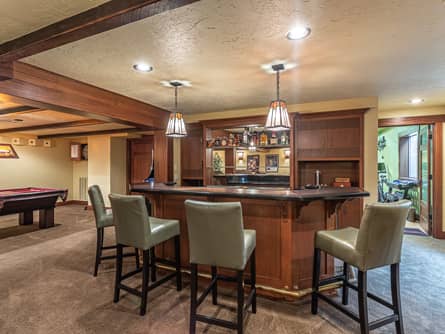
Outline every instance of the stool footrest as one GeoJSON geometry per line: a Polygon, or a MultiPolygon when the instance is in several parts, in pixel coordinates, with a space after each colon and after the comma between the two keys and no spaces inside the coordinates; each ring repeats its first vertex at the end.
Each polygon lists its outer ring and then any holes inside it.
{"type": "Polygon", "coordinates": [[[337,282],[342,281],[343,281],[345,277],[342,273],[342,275],[339,275],[327,278],[319,281],[319,287],[332,284],[337,282]]]}
{"type": "MultiPolygon", "coordinates": [[[[244,306],[244,311],[245,311],[249,308],[252,304],[253,299],[256,293],[256,288],[252,288],[249,294],[246,302],[244,306]]],[[[246,312],[244,314],[244,318],[245,317],[247,313],[246,312]]]]}
{"type": "Polygon", "coordinates": [[[399,320],[399,316],[395,314],[379,319],[369,323],[369,330],[373,330],[383,326],[399,320]]]}
{"type": "Polygon", "coordinates": [[[124,275],[122,275],[121,280],[121,281],[133,276],[141,272],[142,272],[142,268],[138,268],[140,269],[136,269],[133,271],[129,272],[124,275]]]}
{"type": "MultiPolygon", "coordinates": [[[[373,294],[374,293],[367,292],[367,296],[377,302],[387,307],[392,310],[396,310],[395,309],[394,305],[378,296],[373,294]]],[[[358,287],[355,285],[349,282],[347,282],[347,286],[352,289],[356,291],[358,291],[358,287]]]]}
{"type": "Polygon", "coordinates": [[[232,329],[237,329],[238,327],[236,323],[231,322],[224,320],[210,317],[198,314],[196,314],[196,320],[199,321],[209,324],[216,325],[227,328],[232,329]]]}

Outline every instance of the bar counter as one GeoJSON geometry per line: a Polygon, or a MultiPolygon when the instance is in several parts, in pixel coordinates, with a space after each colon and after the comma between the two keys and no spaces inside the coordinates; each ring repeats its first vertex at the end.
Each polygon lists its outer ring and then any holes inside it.
{"type": "MultiPolygon", "coordinates": [[[[143,183],[131,185],[131,192],[135,194],[144,194],[151,202],[154,216],[179,220],[181,228],[181,262],[184,268],[188,268],[188,240],[184,204],[185,199],[218,202],[226,202],[237,201],[242,203],[244,226],[248,229],[255,229],[257,233],[257,246],[256,251],[258,292],[267,295],[301,296],[310,291],[312,276],[312,263],[314,234],[318,230],[350,226],[359,227],[362,208],[362,198],[369,196],[368,192],[359,188],[332,188],[292,190],[282,188],[226,186],[185,187],[143,183]]],[[[173,245],[166,244],[156,250],[158,257],[173,258],[173,245]]],[[[333,259],[325,257],[322,262],[322,273],[326,275],[333,272],[333,259]]]]}

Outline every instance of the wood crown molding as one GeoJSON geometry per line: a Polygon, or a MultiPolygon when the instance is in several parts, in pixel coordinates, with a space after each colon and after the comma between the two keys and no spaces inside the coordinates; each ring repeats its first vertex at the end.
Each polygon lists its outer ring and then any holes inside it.
{"type": "Polygon", "coordinates": [[[195,2],[199,0],[113,0],[83,12],[45,27],[13,40],[4,43],[0,45],[0,62],[10,62],[70,43],[149,17],[195,2]]]}
{"type": "Polygon", "coordinates": [[[426,116],[411,116],[407,117],[387,118],[383,118],[378,120],[378,126],[381,127],[402,126],[407,125],[432,124],[439,122],[445,122],[445,115],[430,115],[426,116]]]}

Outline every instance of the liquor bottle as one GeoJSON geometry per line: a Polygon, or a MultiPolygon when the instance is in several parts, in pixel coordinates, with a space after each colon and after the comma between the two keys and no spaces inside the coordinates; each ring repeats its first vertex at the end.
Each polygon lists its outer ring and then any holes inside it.
{"type": "Polygon", "coordinates": [[[266,133],[264,132],[263,131],[260,137],[260,145],[263,146],[267,146],[268,137],[266,133]]]}
{"type": "Polygon", "coordinates": [[[280,144],[282,145],[286,145],[287,143],[287,137],[285,132],[282,132],[281,136],[281,140],[280,144]]]}
{"type": "Polygon", "coordinates": [[[278,139],[275,132],[272,132],[272,135],[270,140],[270,144],[273,145],[277,145],[278,143],[278,139]]]}
{"type": "Polygon", "coordinates": [[[243,137],[242,142],[244,145],[248,145],[249,143],[249,135],[248,128],[245,128],[243,132],[243,137]]]}

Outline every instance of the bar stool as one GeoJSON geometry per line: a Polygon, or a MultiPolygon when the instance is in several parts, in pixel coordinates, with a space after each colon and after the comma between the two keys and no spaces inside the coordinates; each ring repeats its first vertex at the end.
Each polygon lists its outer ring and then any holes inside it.
{"type": "Polygon", "coordinates": [[[243,334],[243,321],[247,309],[252,305],[252,312],[256,314],[256,266],[255,262],[256,230],[243,230],[243,221],[241,203],[214,203],[185,200],[190,250],[191,285],[190,334],[195,333],[197,321],[237,330],[239,334],[243,334]],[[232,322],[203,315],[197,313],[197,308],[204,300],[207,295],[212,291],[212,303],[217,306],[217,280],[237,282],[237,322],[232,322]],[[197,270],[197,265],[207,265],[211,266],[212,281],[199,298],[197,296],[198,275],[197,270]],[[229,277],[217,274],[217,267],[222,267],[236,271],[236,277],[229,277]],[[250,279],[243,282],[243,276],[246,265],[250,257],[250,279]],[[244,292],[243,283],[249,284],[251,288],[246,304],[244,304],[244,292]]]}
{"type": "Polygon", "coordinates": [[[366,206],[359,230],[351,227],[338,230],[317,232],[315,238],[312,303],[311,308],[312,314],[317,314],[319,297],[359,323],[362,334],[367,334],[369,331],[394,322],[398,334],[404,333],[401,307],[399,273],[399,267],[404,228],[411,203],[405,200],[394,203],[376,203],[366,206]],[[367,271],[376,268],[391,265],[391,281],[392,303],[367,291],[367,271]],[[320,281],[320,260],[321,250],[345,262],[343,274],[326,279],[320,281]],[[371,322],[368,321],[368,314],[367,297],[368,297],[392,310],[393,314],[371,322]],[[318,288],[338,281],[342,281],[342,304],[338,304],[320,292],[318,288]],[[358,299],[359,315],[354,313],[344,306],[348,304],[348,287],[358,291],[358,299]],[[351,284],[347,277],[349,265],[355,266],[358,270],[358,286],[351,284]]]}
{"type": "Polygon", "coordinates": [[[147,293],[176,276],[177,291],[182,291],[182,284],[180,262],[180,228],[178,220],[149,217],[144,196],[134,196],[111,194],[109,196],[113,211],[116,234],[117,247],[116,270],[114,297],[115,304],[119,301],[120,291],[122,289],[134,295],[141,297],[140,311],[140,315],[145,315],[147,306],[147,293]],[[165,264],[175,266],[175,272],[164,277],[149,285],[149,267],[156,267],[156,262],[153,258],[150,263],[149,258],[150,249],[174,237],[175,251],[175,262],[165,260],[155,259],[165,264]],[[122,274],[122,265],[123,255],[122,250],[124,246],[129,246],[142,249],[143,253],[143,267],[125,274],[122,274]],[[142,271],[142,287],[140,291],[123,284],[124,280],[142,271]]]}
{"type": "MultiPolygon", "coordinates": [[[[102,250],[116,249],[116,245],[107,246],[103,246],[104,240],[104,229],[107,227],[114,226],[112,213],[107,213],[105,206],[104,199],[100,187],[97,185],[91,185],[88,190],[89,197],[94,211],[97,233],[96,248],[96,252],[94,270],[93,276],[97,276],[99,266],[102,260],[115,259],[117,255],[102,256],[102,250]]],[[[139,268],[139,255],[137,247],[134,253],[127,253],[123,255],[126,257],[131,256],[135,256],[136,262],[136,267],[139,268]]]]}

